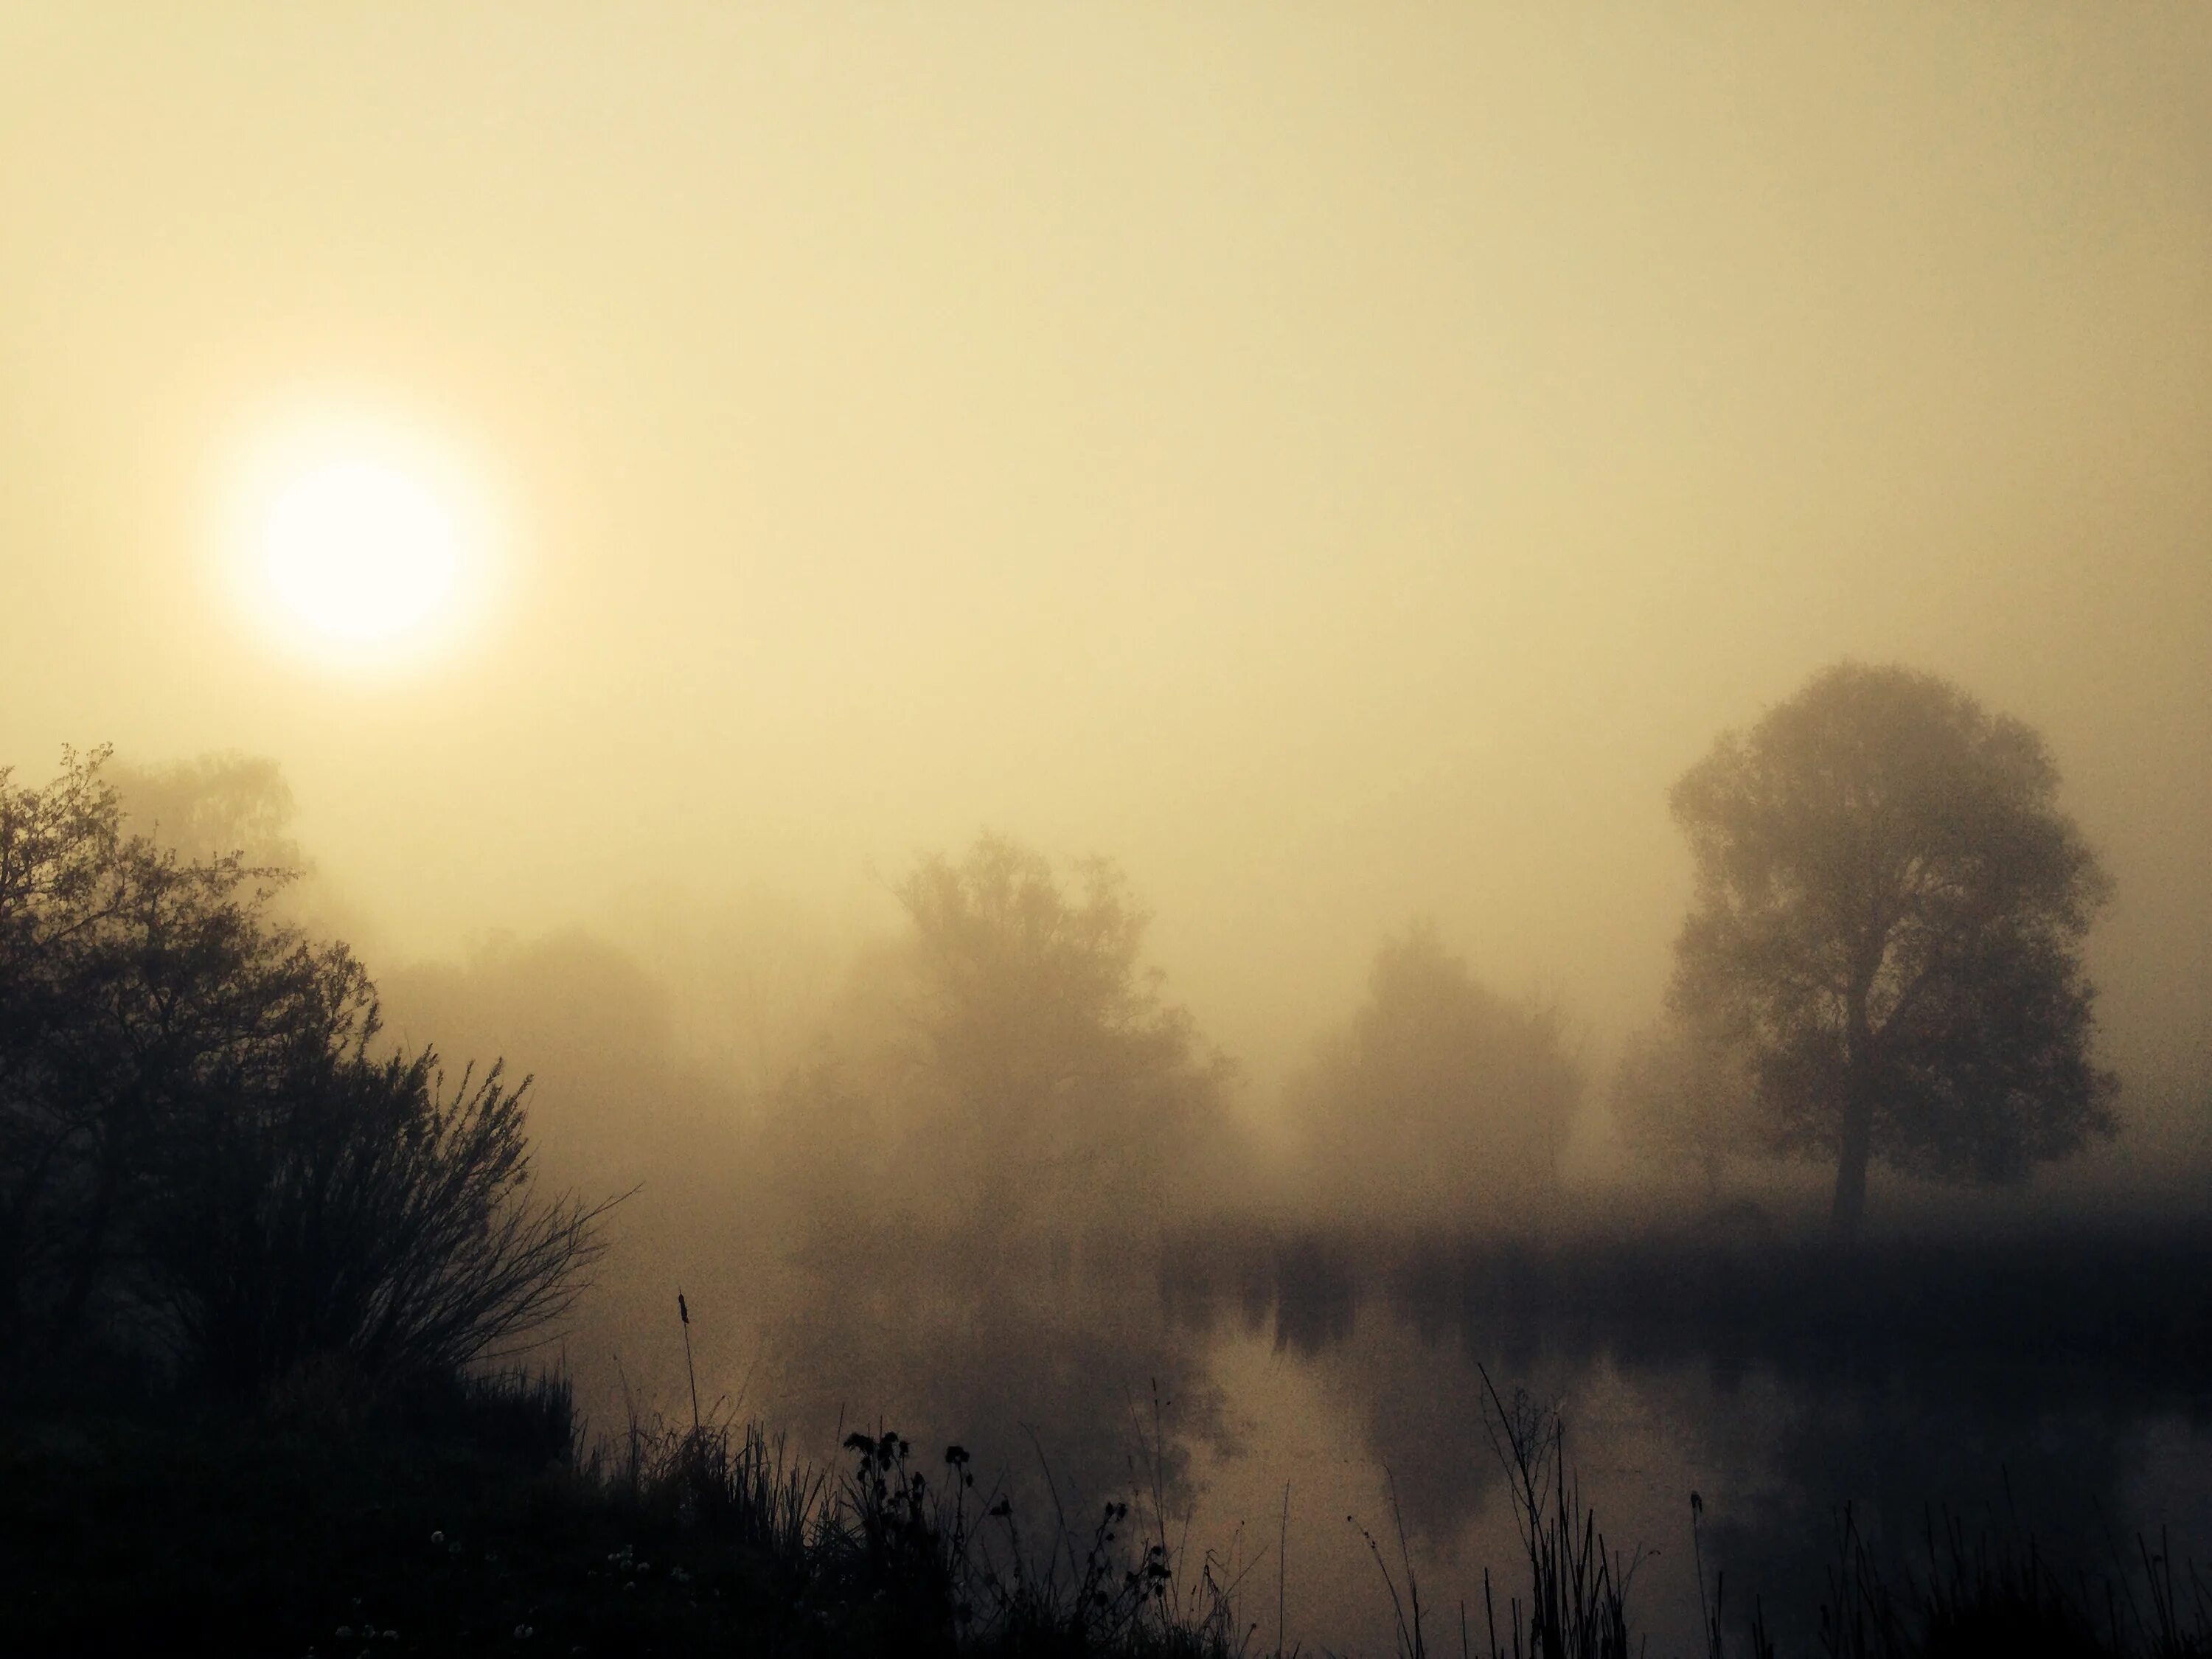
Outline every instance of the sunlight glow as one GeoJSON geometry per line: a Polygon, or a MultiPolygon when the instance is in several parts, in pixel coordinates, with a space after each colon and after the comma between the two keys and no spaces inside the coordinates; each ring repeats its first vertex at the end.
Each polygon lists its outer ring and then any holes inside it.
{"type": "Polygon", "coordinates": [[[263,644],[303,666],[367,686],[419,678],[441,661],[456,668],[467,659],[462,647],[484,647],[506,594],[510,540],[500,466],[468,430],[456,430],[449,415],[348,390],[273,392],[235,410],[210,477],[210,551],[213,567],[223,569],[238,617],[252,624],[263,644]]]}
{"type": "Polygon", "coordinates": [[[422,480],[380,462],[363,458],[325,462],[290,479],[275,493],[262,522],[260,541],[264,572],[278,603],[291,619],[324,639],[356,647],[399,641],[430,623],[453,594],[460,576],[461,550],[454,513],[422,480]]]}

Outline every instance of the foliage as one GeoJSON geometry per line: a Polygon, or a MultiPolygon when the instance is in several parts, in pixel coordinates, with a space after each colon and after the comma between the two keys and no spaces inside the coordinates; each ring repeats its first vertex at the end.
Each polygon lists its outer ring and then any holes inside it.
{"type": "Polygon", "coordinates": [[[1313,1170],[1324,1195],[1361,1213],[1443,1218],[1524,1214],[1556,1187],[1559,1157],[1583,1080],[1565,1045],[1555,1010],[1518,1008],[1477,982],[1463,961],[1446,951],[1429,927],[1417,927],[1380,947],[1370,975],[1369,997],[1346,1030],[1324,1041],[1313,1063],[1290,1087],[1291,1114],[1304,1125],[1313,1170]]]}
{"type": "Polygon", "coordinates": [[[2080,966],[2080,942],[2108,885],[2073,823],[2055,807],[2058,775],[2039,736],[1935,677],[1899,668],[1844,664],[1825,672],[1745,733],[1729,733],[1674,786],[1671,805],[1689,838],[1698,875],[1695,902],[1678,939],[1672,1006],[1686,1022],[1717,1032],[1750,1067],[1765,1127],[1780,1146],[1838,1160],[1835,1225],[1847,1236],[1858,1231],[1869,1156],[1917,1173],[1956,1181],[2009,1182],[2111,1130],[2114,1080],[2090,1060],[2093,993],[2080,966]]]}
{"type": "Polygon", "coordinates": [[[1188,1013],[1162,1000],[1160,974],[1139,965],[1146,917],[1111,862],[1092,858],[1075,866],[1071,895],[1042,855],[1000,837],[983,836],[957,862],[939,855],[924,860],[897,890],[911,921],[902,1084],[917,1137],[912,1164],[990,1228],[1157,1217],[1174,1206],[1191,1142],[1218,1132],[1230,1067],[1204,1048],[1188,1013]]]}
{"type": "Polygon", "coordinates": [[[268,908],[286,872],[246,864],[237,851],[196,856],[129,833],[101,752],[65,756],[62,776],[43,791],[15,786],[0,772],[0,1310],[17,1342],[52,1351],[84,1334],[94,1318],[129,1344],[161,1346],[224,1389],[259,1389],[316,1354],[336,1353],[371,1378],[448,1369],[527,1333],[564,1308],[595,1253],[596,1209],[531,1198],[520,1091],[502,1086],[499,1068],[445,1095],[434,1053],[380,1058],[374,988],[349,951],[272,922],[268,908]]]}
{"type": "Polygon", "coordinates": [[[371,1018],[355,1030],[349,1051],[323,1055],[274,1095],[231,1097],[184,1128],[153,1237],[151,1284],[189,1347],[222,1384],[249,1390],[319,1354],[343,1354],[368,1377],[442,1376],[520,1343],[567,1311],[601,1251],[594,1225],[607,1206],[568,1198],[532,1201],[521,1088],[508,1088],[496,1064],[480,1080],[466,1073],[447,1091],[434,1051],[374,1060],[365,1051],[375,1029],[371,1018]]]}
{"type": "Polygon", "coordinates": [[[136,766],[109,759],[100,772],[115,790],[122,815],[158,844],[173,848],[188,860],[235,854],[251,867],[303,876],[310,866],[289,830],[295,804],[289,784],[274,760],[223,751],[165,766],[136,766]]]}
{"type": "Polygon", "coordinates": [[[1675,1022],[1633,1033],[1625,1043],[1608,1088],[1608,1104],[1626,1144],[1645,1156],[1694,1165],[1710,1188],[1717,1184],[1724,1164],[1748,1151],[1764,1150],[1750,1081],[1737,1054],[1675,1022]]]}
{"type": "Polygon", "coordinates": [[[124,831],[116,794],[99,775],[106,753],[65,757],[63,775],[44,791],[15,787],[0,774],[0,1279],[11,1325],[65,1336],[80,1328],[97,1293],[144,1264],[137,1221],[150,1210],[179,1124],[202,1101],[267,1087],[308,1047],[359,1021],[368,1005],[366,979],[345,952],[260,928],[256,910],[282,875],[246,866],[235,853],[191,861],[124,831]]]}
{"type": "Polygon", "coordinates": [[[977,1480],[963,1449],[947,1446],[938,1474],[896,1433],[855,1437],[842,1474],[799,1455],[758,1425],[638,1422],[585,1457],[573,1457],[574,1403],[562,1378],[514,1376],[474,1379],[355,1424],[316,1418],[0,1421],[0,1595],[7,1600],[11,1652],[482,1652],[496,1650],[680,1654],[1110,1656],[1231,1659],[1243,1650],[1224,1587],[1208,1569],[1188,1583],[1159,1518],[1133,1493],[1087,1527],[1024,1513],[977,1480]]]}
{"type": "Polygon", "coordinates": [[[1926,1515],[1921,1570],[1886,1566],[1859,1528],[1848,1503],[1837,1518],[1835,1559],[1828,1569],[1828,1597],[1820,1609],[1820,1650],[1830,1659],[1917,1659],[1995,1653],[2141,1659],[2200,1659],[2212,1652],[2212,1600],[2194,1566],[2179,1575],[2163,1532],[2155,1551],[2143,1534],[2094,1583],[2086,1571],[2063,1577],[2032,1537],[2014,1527],[1969,1535],[1960,1516],[1926,1515]]]}

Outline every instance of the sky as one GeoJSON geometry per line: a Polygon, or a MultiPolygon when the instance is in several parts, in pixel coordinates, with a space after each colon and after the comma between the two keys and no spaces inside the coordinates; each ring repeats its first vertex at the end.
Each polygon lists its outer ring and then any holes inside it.
{"type": "Polygon", "coordinates": [[[384,958],[454,952],[491,933],[799,910],[848,934],[890,924],[888,887],[919,854],[997,829],[1056,854],[1111,854],[1155,910],[1154,957],[1260,1093],[1356,1000],[1378,939],[1425,914],[1494,985],[1560,1001],[1596,1052],[1656,1012],[1690,872],[1665,791],[1712,744],[1842,657],[1931,668],[2044,732],[2118,896],[2090,943],[2108,1045],[2147,1114],[2212,1070],[2212,9],[2198,4],[1875,6],[40,4],[0,0],[0,763],[41,778],[69,743],[149,762],[233,749],[279,760],[299,801],[298,833],[384,958]],[[463,502],[473,586],[416,647],[349,657],[270,623],[247,544],[283,457],[325,434],[372,433],[463,502]]]}

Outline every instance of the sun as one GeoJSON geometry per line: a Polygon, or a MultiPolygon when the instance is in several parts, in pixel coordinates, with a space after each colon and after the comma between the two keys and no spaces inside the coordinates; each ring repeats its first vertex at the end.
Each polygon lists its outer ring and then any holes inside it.
{"type": "Polygon", "coordinates": [[[210,528],[239,616],[252,622],[263,642],[304,665],[380,684],[426,671],[491,626],[507,592],[507,522],[495,458],[475,436],[416,411],[288,395],[239,411],[217,472],[210,528]]]}
{"type": "Polygon", "coordinates": [[[428,479],[377,458],[342,456],[310,465],[276,486],[261,519],[258,538],[261,572],[277,609],[289,623],[319,641],[348,649],[403,642],[434,624],[456,595],[463,573],[463,550],[457,513],[428,479]]]}

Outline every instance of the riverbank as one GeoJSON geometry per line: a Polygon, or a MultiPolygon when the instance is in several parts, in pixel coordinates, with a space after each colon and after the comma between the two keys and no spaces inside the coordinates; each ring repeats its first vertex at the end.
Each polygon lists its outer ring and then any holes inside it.
{"type": "Polygon", "coordinates": [[[1219,1656],[1235,1649],[1224,1605],[1185,1578],[1142,1510],[1123,1507],[1079,1538],[1056,1517],[1024,1517],[973,1482],[959,1447],[917,1449],[894,1434],[853,1437],[842,1469],[810,1467],[758,1428],[636,1425],[587,1452],[575,1446],[564,1386],[504,1378],[446,1395],[302,1419],[297,1409],[249,1422],[191,1413],[16,1412],[0,1430],[0,1595],[11,1653],[44,1654],[405,1655],[915,1655],[1219,1656]]]}

